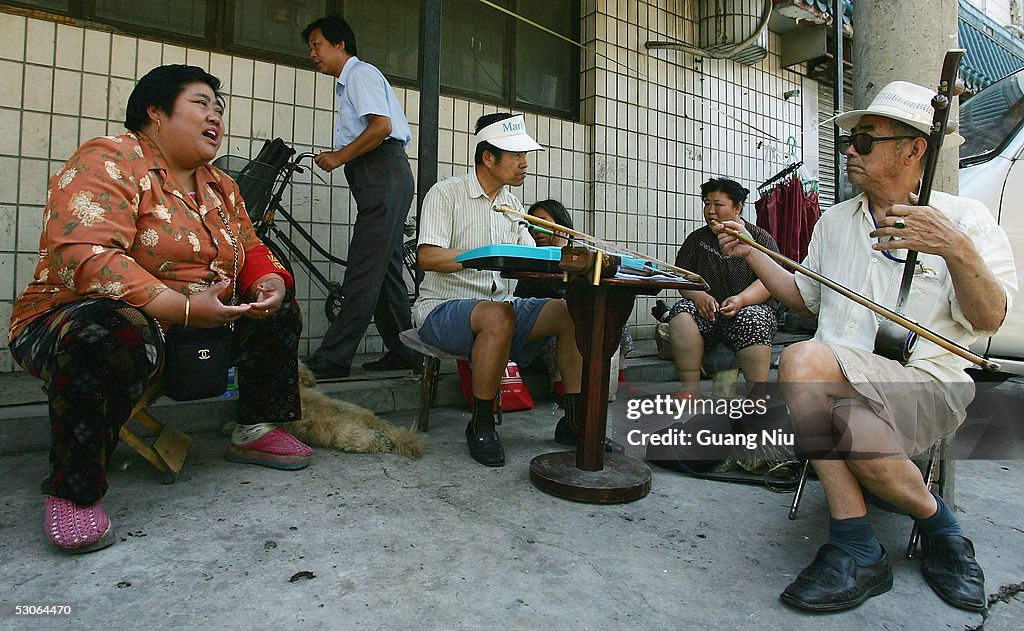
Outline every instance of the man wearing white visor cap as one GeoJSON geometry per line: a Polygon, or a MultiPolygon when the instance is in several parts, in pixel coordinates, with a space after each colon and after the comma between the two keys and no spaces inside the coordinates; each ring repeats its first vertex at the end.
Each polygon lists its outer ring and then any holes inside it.
{"type": "MultiPolygon", "coordinates": [[[[867,512],[864,490],[916,519],[924,544],[921,569],[925,580],[937,595],[955,607],[979,612],[987,606],[983,572],[975,558],[974,547],[944,499],[928,490],[916,465],[908,457],[923,453],[962,424],[975,389],[964,369],[971,363],[928,341],[920,340],[905,364],[872,353],[879,322],[874,313],[803,275],[792,273],[717,228],[723,253],[744,258],[773,296],[802,315],[819,317],[815,339],[788,346],[779,363],[779,378],[800,447],[810,457],[829,504],[829,539],[814,559],[780,595],[785,603],[814,612],[849,609],[891,589],[893,577],[890,561],[873,530],[867,512]]],[[[981,202],[934,191],[927,207],[915,205],[930,141],[933,90],[898,80],[884,87],[867,108],[840,115],[836,123],[851,133],[839,139],[849,180],[864,192],[825,211],[814,229],[804,265],[887,307],[895,308],[908,249],[920,253],[903,313],[921,325],[965,347],[999,329],[1017,291],[1015,267],[1006,235],[981,202]]],[[[944,146],[957,147],[963,138],[947,133],[944,146]]]]}
{"type": "MultiPolygon", "coordinates": [[[[476,122],[475,167],[465,174],[434,184],[425,198],[420,219],[418,261],[424,276],[412,315],[423,341],[455,354],[470,357],[473,377],[474,414],[465,431],[471,457],[487,466],[504,466],[506,456],[496,430],[493,408],[500,379],[510,358],[520,364],[528,363],[542,348],[548,337],[556,336],[556,361],[563,377],[566,395],[566,414],[556,427],[555,438],[564,444],[576,444],[583,415],[580,398],[582,358],[576,346],[574,326],[563,299],[514,298],[515,281],[503,278],[498,272],[466,269],[454,260],[458,254],[476,247],[497,244],[535,245],[527,229],[491,209],[504,206],[524,213],[523,203],[509,189],[522,184],[527,176],[527,153],[544,149],[528,133],[523,115],[501,113],[485,115],[476,122]]],[[[622,452],[622,447],[606,439],[606,449],[622,452]]]]}
{"type": "Polygon", "coordinates": [[[504,151],[517,152],[543,151],[545,149],[527,134],[524,115],[520,114],[496,121],[486,126],[477,133],[477,143],[486,142],[504,151]]]}

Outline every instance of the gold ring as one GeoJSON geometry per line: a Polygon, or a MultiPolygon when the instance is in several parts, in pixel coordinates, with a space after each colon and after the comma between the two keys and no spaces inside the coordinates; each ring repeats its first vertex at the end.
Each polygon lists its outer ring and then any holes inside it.
{"type": "Polygon", "coordinates": [[[898,229],[903,229],[906,227],[906,223],[904,218],[902,217],[897,217],[894,223],[894,227],[898,229]]]}

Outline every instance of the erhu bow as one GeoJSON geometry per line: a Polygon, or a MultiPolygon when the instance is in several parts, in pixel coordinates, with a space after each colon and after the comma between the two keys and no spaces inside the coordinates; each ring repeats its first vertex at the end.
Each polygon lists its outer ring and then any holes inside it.
{"type": "Polygon", "coordinates": [[[900,326],[979,366],[984,369],[992,371],[1001,371],[1000,365],[974,353],[951,340],[924,327],[918,323],[895,311],[875,302],[788,258],[761,245],[745,234],[718,223],[722,227],[723,231],[766,254],[781,264],[805,275],[849,299],[894,322],[900,326]]]}
{"type": "Polygon", "coordinates": [[[709,286],[700,275],[685,269],[640,253],[625,249],[583,232],[575,230],[505,206],[494,206],[492,210],[503,214],[509,218],[514,217],[524,220],[533,225],[542,227],[570,240],[577,239],[584,241],[594,248],[607,254],[618,255],[623,255],[644,260],[658,266],[660,272],[670,272],[688,281],[701,284],[706,290],[709,286]]]}

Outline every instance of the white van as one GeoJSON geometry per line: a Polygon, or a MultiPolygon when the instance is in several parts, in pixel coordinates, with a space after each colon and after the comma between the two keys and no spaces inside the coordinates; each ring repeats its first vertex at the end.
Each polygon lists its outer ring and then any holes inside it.
{"type": "MultiPolygon", "coordinates": [[[[960,111],[960,132],[967,140],[960,148],[959,177],[959,194],[985,203],[1008,236],[1016,262],[1018,286],[1024,289],[1024,187],[1024,68],[985,88],[964,103],[960,111]]],[[[998,333],[994,337],[979,339],[972,347],[973,351],[1000,363],[1006,373],[1024,374],[1024,307],[1020,306],[1022,293],[998,333]]],[[[986,378],[972,372],[976,378],[986,378]]]]}

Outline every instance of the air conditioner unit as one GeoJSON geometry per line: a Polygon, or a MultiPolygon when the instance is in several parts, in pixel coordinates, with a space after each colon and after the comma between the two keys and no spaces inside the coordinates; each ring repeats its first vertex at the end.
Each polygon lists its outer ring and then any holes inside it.
{"type": "Polygon", "coordinates": [[[699,5],[698,36],[698,48],[717,53],[728,53],[728,57],[740,63],[752,66],[767,57],[768,33],[767,27],[762,29],[756,41],[740,50],[735,50],[736,44],[746,41],[754,35],[766,17],[763,13],[766,4],[764,0],[733,0],[728,2],[720,0],[702,0],[699,5]]]}

